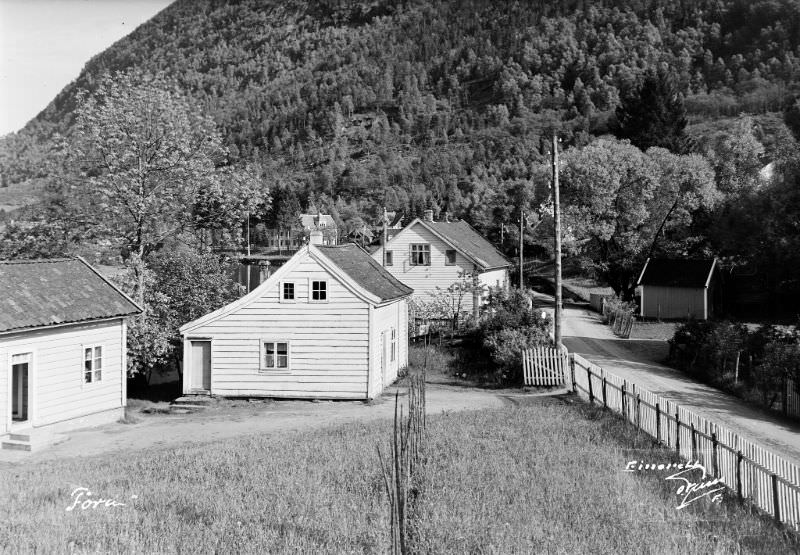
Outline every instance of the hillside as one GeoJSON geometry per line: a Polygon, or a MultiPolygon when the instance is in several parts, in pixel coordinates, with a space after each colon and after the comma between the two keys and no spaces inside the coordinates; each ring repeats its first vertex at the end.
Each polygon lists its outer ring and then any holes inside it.
{"type": "Polygon", "coordinates": [[[746,112],[763,113],[781,109],[794,93],[800,72],[800,3],[795,0],[698,0],[674,2],[664,0],[495,2],[476,0],[450,3],[426,0],[355,2],[350,0],[311,2],[180,0],[88,63],[78,79],[62,91],[47,108],[20,133],[5,138],[0,153],[4,185],[41,177],[41,159],[46,156],[46,140],[56,131],[69,134],[78,89],[93,89],[103,73],[133,68],[172,75],[217,122],[229,149],[228,163],[257,162],[270,187],[292,185],[304,202],[310,196],[344,218],[375,219],[378,206],[417,212],[427,206],[466,217],[481,230],[494,235],[495,220],[512,221],[520,180],[536,179],[542,136],[558,128],[567,146],[585,144],[591,135],[614,130],[614,113],[624,92],[638,83],[646,70],[667,65],[695,123],[746,112]]]}

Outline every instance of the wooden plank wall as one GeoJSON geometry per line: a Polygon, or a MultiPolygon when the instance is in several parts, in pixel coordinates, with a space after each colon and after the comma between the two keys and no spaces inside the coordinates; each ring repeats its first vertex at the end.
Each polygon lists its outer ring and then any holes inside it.
{"type": "Polygon", "coordinates": [[[728,429],[670,401],[605,371],[578,355],[570,354],[570,371],[573,388],[578,394],[591,402],[618,413],[662,444],[677,451],[683,459],[702,463],[711,475],[718,477],[738,498],[748,500],[778,521],[800,531],[800,467],[728,429]]]}

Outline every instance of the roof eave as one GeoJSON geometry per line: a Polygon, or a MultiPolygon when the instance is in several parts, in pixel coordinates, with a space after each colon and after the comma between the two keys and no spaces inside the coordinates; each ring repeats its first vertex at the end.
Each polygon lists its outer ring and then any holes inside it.
{"type": "Polygon", "coordinates": [[[49,324],[29,326],[5,330],[0,331],[0,336],[4,336],[19,333],[65,327],[96,323],[122,319],[138,314],[140,312],[130,312],[112,316],[65,322],[49,324]]]}

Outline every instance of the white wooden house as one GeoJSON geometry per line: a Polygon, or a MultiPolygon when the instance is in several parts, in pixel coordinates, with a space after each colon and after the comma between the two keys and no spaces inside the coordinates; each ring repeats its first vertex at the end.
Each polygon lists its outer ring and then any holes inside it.
{"type": "Polygon", "coordinates": [[[408,355],[407,297],[413,292],[387,272],[357,245],[322,246],[312,233],[312,244],[306,245],[252,292],[232,303],[181,327],[184,343],[183,391],[187,394],[202,393],[225,396],[343,399],[370,399],[378,396],[385,387],[395,380],[399,369],[407,365],[408,355]]]}
{"type": "Polygon", "coordinates": [[[116,421],[123,416],[126,403],[126,317],[141,311],[135,303],[83,260],[76,258],[26,261],[0,261],[0,433],[4,448],[29,450],[38,437],[75,428],[116,421]]]}
{"type": "Polygon", "coordinates": [[[716,259],[697,260],[681,259],[654,259],[648,258],[641,273],[637,284],[640,294],[640,315],[645,318],[662,319],[711,319],[719,303],[719,289],[715,280],[717,269],[716,259]]]}
{"type": "Polygon", "coordinates": [[[462,303],[462,311],[469,312],[486,297],[490,288],[508,289],[509,281],[509,269],[511,264],[494,246],[467,223],[462,220],[452,221],[433,221],[432,211],[427,211],[424,219],[414,219],[405,228],[390,236],[385,244],[372,253],[372,257],[386,268],[391,274],[414,290],[413,298],[426,301],[439,289],[444,290],[459,280],[462,273],[477,274],[478,281],[482,289],[479,293],[465,297],[462,303]]]}

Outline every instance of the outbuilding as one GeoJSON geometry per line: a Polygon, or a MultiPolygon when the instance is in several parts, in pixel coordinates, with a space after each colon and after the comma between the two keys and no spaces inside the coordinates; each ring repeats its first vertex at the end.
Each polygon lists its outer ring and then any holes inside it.
{"type": "Polygon", "coordinates": [[[81,258],[41,260],[0,261],[0,432],[3,448],[30,450],[33,445],[56,432],[116,421],[123,416],[126,403],[126,317],[142,312],[138,305],[81,258]]]}
{"type": "Polygon", "coordinates": [[[664,319],[710,319],[714,314],[718,298],[717,275],[717,259],[655,259],[649,258],[645,264],[638,281],[640,292],[640,314],[643,318],[664,319]]]}
{"type": "Polygon", "coordinates": [[[184,394],[207,394],[232,397],[260,397],[334,399],[372,399],[397,378],[398,370],[408,365],[408,316],[407,299],[413,291],[401,283],[357,245],[322,246],[312,233],[312,243],[303,247],[287,262],[249,294],[226,306],[181,327],[184,343],[184,394]]]}

